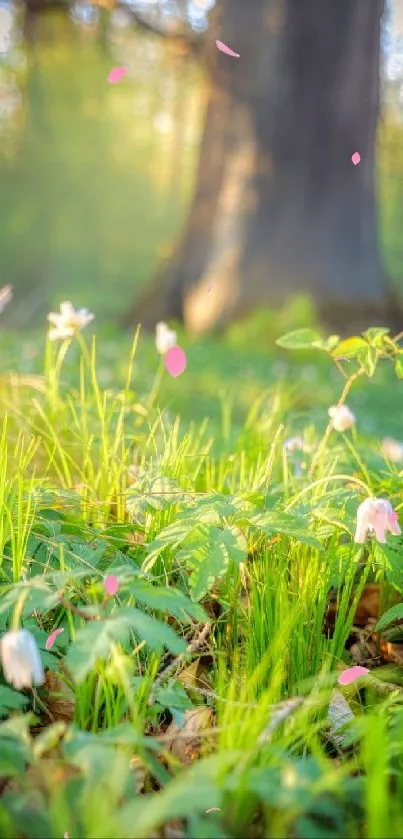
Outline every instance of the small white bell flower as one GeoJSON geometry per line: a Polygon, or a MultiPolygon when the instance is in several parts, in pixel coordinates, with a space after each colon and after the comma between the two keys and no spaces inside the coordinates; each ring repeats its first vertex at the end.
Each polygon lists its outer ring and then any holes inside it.
{"type": "Polygon", "coordinates": [[[52,325],[49,330],[49,339],[52,341],[60,339],[63,340],[74,336],[86,326],[94,319],[94,314],[90,313],[88,309],[75,310],[74,306],[69,302],[63,302],[60,306],[60,313],[56,313],[52,312],[48,314],[48,320],[52,325]]]}
{"type": "Polygon", "coordinates": [[[7,305],[8,305],[12,298],[12,286],[9,284],[0,289],[0,312],[1,314],[7,305]]]}
{"type": "Polygon", "coordinates": [[[397,536],[401,535],[401,531],[396,513],[393,509],[389,501],[385,499],[373,499],[369,498],[360,504],[357,511],[357,523],[354,541],[359,544],[365,543],[368,533],[374,532],[378,542],[382,544],[386,543],[385,533],[389,532],[393,535],[397,536]]]}
{"type": "Polygon", "coordinates": [[[43,684],[45,680],[45,675],[39,649],[32,633],[25,629],[6,632],[0,640],[0,658],[5,678],[17,690],[43,684]]]}
{"type": "Polygon", "coordinates": [[[338,408],[335,406],[329,407],[328,414],[332,421],[332,426],[337,431],[342,432],[350,428],[355,424],[356,420],[355,416],[346,405],[343,405],[338,408]]]}
{"type": "Polygon", "coordinates": [[[286,440],[283,445],[283,449],[287,454],[296,452],[297,451],[304,451],[304,442],[301,436],[295,436],[286,440]]]}
{"type": "Polygon", "coordinates": [[[162,355],[165,355],[172,347],[176,346],[177,342],[177,337],[176,332],[172,330],[163,322],[159,322],[156,326],[156,336],[155,340],[157,352],[162,355]]]}
{"type": "Polygon", "coordinates": [[[393,438],[387,437],[382,441],[381,446],[381,450],[385,457],[389,459],[392,462],[398,463],[403,461],[403,444],[393,438]]]}

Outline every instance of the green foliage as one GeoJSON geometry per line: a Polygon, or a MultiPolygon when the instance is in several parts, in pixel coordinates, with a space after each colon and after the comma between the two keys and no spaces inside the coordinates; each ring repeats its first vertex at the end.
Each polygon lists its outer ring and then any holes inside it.
{"type": "Polygon", "coordinates": [[[302,349],[314,348],[321,344],[321,338],[319,334],[312,330],[307,328],[302,329],[291,332],[283,336],[276,341],[277,345],[285,349],[297,350],[302,349]]]}
{"type": "MultiPolygon", "coordinates": [[[[207,425],[190,426],[152,408],[153,401],[127,387],[118,395],[103,392],[98,382],[95,351],[71,356],[73,369],[80,362],[79,381],[64,391],[48,356],[46,391],[36,402],[3,387],[5,405],[18,404],[16,415],[9,411],[2,436],[0,535],[1,553],[0,632],[9,629],[16,619],[34,634],[46,669],[58,683],[55,696],[47,684],[19,692],[0,681],[0,765],[0,776],[12,777],[15,784],[0,795],[0,833],[15,837],[91,836],[128,837],[155,835],[172,819],[183,819],[183,835],[230,838],[255,835],[358,837],[372,839],[379,818],[371,802],[381,790],[382,829],[389,835],[401,835],[401,794],[388,794],[391,777],[403,794],[403,713],[398,693],[351,708],[339,765],[334,762],[330,711],[337,666],[351,664],[348,646],[356,607],[366,581],[380,581],[386,597],[403,592],[400,540],[390,535],[383,546],[370,537],[364,547],[353,543],[357,505],[370,493],[389,499],[399,512],[399,473],[379,454],[381,433],[397,417],[394,370],[402,349],[386,330],[374,329],[344,341],[303,328],[279,340],[283,347],[319,351],[304,381],[305,362],[291,357],[283,380],[265,359],[273,382],[266,391],[247,380],[243,404],[220,395],[221,416],[207,435],[207,425]],[[328,405],[338,403],[342,391],[358,420],[350,434],[336,433],[327,421],[328,405]],[[113,573],[120,584],[115,596],[107,596],[103,580],[113,573]],[[28,453],[18,438],[21,415],[25,432],[35,440],[28,453]],[[293,434],[303,437],[303,452],[282,447],[293,434]],[[46,638],[58,626],[64,630],[50,651],[45,650],[46,638]],[[56,698],[72,706],[66,720],[58,718],[56,698]],[[374,377],[372,406],[366,400],[366,376],[374,377]],[[328,633],[330,596],[334,598],[334,624],[328,633]],[[380,425],[369,434],[363,424],[369,416],[380,425]],[[134,459],[138,468],[130,487],[128,469],[134,459]],[[298,701],[287,714],[277,703],[298,701]],[[184,756],[193,763],[182,772],[180,763],[184,756]],[[207,713],[206,729],[196,722],[207,713]],[[354,403],[357,378],[361,400],[354,403]],[[145,786],[136,794],[138,780],[145,786]]],[[[383,614],[376,629],[381,633],[403,617],[401,603],[383,614]]],[[[178,406],[186,389],[177,380],[173,393],[178,406]]],[[[130,384],[132,360],[123,378],[130,384]]]]}

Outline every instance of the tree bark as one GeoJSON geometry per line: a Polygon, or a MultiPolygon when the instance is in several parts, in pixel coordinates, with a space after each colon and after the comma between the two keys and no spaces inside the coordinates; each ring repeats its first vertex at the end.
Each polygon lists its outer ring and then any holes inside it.
{"type": "Polygon", "coordinates": [[[138,320],[148,329],[160,318],[180,317],[191,332],[198,333],[220,326],[257,306],[282,304],[295,293],[310,293],[321,308],[332,312],[335,320],[355,312],[381,312],[387,296],[378,246],[375,179],[375,150],[379,105],[380,29],[384,0],[238,0],[222,0],[212,20],[207,61],[211,83],[194,198],[185,227],[173,257],[129,313],[129,321],[138,320]],[[240,54],[239,60],[220,53],[213,42],[218,37],[240,54]],[[355,167],[350,157],[358,151],[362,161],[355,167]]]}

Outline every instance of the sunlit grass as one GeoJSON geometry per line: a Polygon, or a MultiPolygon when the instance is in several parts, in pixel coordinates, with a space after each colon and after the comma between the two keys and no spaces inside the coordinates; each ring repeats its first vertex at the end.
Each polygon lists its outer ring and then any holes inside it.
{"type": "MultiPolygon", "coordinates": [[[[114,346],[86,335],[62,344],[40,343],[45,356],[28,359],[24,344],[7,343],[11,374],[3,372],[0,384],[0,526],[1,560],[0,625],[3,633],[18,621],[35,636],[47,673],[46,686],[20,692],[0,681],[0,777],[13,777],[0,796],[0,833],[11,837],[73,835],[113,839],[162,835],[163,825],[179,818],[184,837],[258,837],[372,837],[403,835],[403,822],[398,798],[402,785],[402,713],[399,671],[384,675],[397,686],[388,696],[342,689],[350,717],[349,731],[334,734],[337,673],[351,661],[346,645],[365,583],[379,581],[384,604],[403,587],[398,560],[378,546],[353,544],[357,505],[370,493],[389,498],[399,513],[400,471],[380,454],[381,435],[397,433],[392,410],[387,416],[380,398],[398,404],[396,380],[386,364],[350,392],[348,403],[358,418],[356,429],[327,435],[327,408],[338,401],[344,382],[329,358],[304,350],[300,356],[273,349],[277,326],[266,317],[266,343],[252,348],[235,329],[225,341],[193,342],[179,334],[189,361],[184,375],[174,381],[162,368],[152,340],[136,331],[131,342],[123,336],[114,346]],[[303,434],[308,450],[287,454],[282,443],[292,434],[303,434]],[[121,585],[115,597],[106,596],[103,580],[113,573],[121,585]],[[325,630],[330,592],[336,597],[332,632],[325,630]],[[64,629],[49,652],[45,649],[46,638],[56,627],[64,629]],[[100,380],[106,366],[114,383],[105,389],[100,380]],[[249,365],[250,377],[238,378],[241,366],[249,365]]],[[[302,305],[299,314],[301,327],[312,317],[302,305]]]]}

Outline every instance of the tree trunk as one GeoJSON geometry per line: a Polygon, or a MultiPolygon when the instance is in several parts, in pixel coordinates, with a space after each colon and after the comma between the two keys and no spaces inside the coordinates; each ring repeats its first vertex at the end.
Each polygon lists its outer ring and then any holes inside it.
{"type": "Polygon", "coordinates": [[[385,0],[223,0],[213,17],[208,59],[211,84],[194,199],[187,222],[175,254],[129,315],[149,328],[160,318],[179,317],[193,334],[219,326],[257,306],[282,304],[288,297],[297,293],[311,294],[319,306],[345,317],[346,312],[380,312],[387,297],[378,247],[375,186],[375,146],[379,103],[380,25],[385,0]],[[239,60],[220,53],[213,42],[218,37],[240,54],[239,60]],[[358,151],[362,161],[355,167],[350,157],[358,151]]]}

